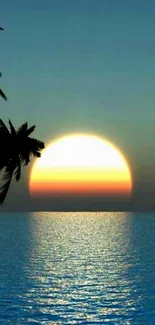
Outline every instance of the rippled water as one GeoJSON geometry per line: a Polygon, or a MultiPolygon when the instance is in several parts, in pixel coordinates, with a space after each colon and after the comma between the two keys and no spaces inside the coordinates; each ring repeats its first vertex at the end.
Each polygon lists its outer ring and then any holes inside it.
{"type": "Polygon", "coordinates": [[[151,214],[103,213],[32,213],[28,214],[0,214],[0,325],[9,324],[13,325],[24,324],[71,324],[111,324],[131,325],[142,324],[146,325],[155,324],[155,215],[151,214]]]}

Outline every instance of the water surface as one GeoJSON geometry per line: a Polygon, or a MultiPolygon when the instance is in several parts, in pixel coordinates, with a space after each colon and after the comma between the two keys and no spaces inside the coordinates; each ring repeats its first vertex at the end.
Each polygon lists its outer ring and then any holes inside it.
{"type": "Polygon", "coordinates": [[[155,324],[155,215],[151,214],[117,213],[32,213],[0,214],[0,324],[18,325],[23,324],[49,324],[53,325],[78,324],[138,325],[142,324],[146,325],[155,324]]]}

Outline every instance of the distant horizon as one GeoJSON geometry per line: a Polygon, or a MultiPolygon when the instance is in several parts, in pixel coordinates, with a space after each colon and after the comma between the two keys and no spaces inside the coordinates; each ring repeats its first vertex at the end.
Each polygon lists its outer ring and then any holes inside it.
{"type": "Polygon", "coordinates": [[[71,209],[52,209],[54,210],[46,209],[35,209],[27,210],[14,209],[8,210],[10,209],[6,208],[1,209],[0,213],[5,213],[10,212],[8,213],[15,212],[22,213],[27,212],[25,213],[38,212],[61,212],[59,213],[63,212],[67,213],[68,212],[93,212],[126,212],[130,213],[141,212],[139,213],[148,212],[155,212],[155,207],[154,207],[147,206],[140,209],[139,207],[132,209],[128,209],[120,208],[116,209],[114,206],[114,208],[110,208],[110,207],[103,210],[101,209],[82,209],[84,208],[74,210],[73,208],[71,209]]]}

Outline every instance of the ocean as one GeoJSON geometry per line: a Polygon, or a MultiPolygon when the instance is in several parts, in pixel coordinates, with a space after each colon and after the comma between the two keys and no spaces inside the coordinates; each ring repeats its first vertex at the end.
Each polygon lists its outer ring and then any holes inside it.
{"type": "Polygon", "coordinates": [[[98,213],[79,212],[67,213],[38,212],[36,213],[10,213],[0,214],[0,325],[41,324],[49,325],[82,324],[133,325],[155,325],[155,214],[151,213],[98,213]]]}

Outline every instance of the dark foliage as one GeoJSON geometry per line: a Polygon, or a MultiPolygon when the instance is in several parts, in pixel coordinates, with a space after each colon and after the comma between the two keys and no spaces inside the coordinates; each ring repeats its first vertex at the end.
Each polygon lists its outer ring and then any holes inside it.
{"type": "Polygon", "coordinates": [[[44,148],[44,143],[36,139],[29,137],[29,135],[35,130],[35,126],[28,128],[28,122],[25,123],[16,131],[11,121],[9,119],[9,130],[0,118],[0,170],[4,172],[3,177],[4,182],[0,189],[0,204],[3,204],[7,194],[11,181],[13,176],[15,176],[17,182],[20,178],[21,174],[21,167],[27,165],[30,161],[31,157],[40,157],[41,155],[40,151],[44,148]]]}

